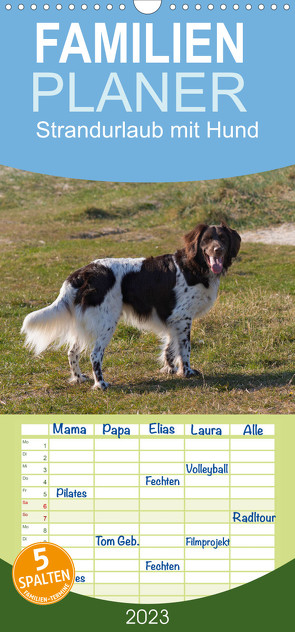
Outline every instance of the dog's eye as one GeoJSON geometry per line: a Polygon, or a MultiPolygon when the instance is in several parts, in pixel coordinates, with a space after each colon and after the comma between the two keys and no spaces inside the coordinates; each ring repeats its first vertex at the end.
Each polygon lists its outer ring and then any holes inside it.
{"type": "Polygon", "coordinates": [[[202,242],[206,243],[210,242],[214,238],[213,234],[209,233],[208,233],[202,238],[202,242]]]}

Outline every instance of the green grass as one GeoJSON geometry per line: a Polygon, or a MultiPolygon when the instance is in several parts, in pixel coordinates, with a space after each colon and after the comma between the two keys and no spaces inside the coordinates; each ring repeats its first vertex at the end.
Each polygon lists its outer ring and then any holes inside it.
{"type": "MultiPolygon", "coordinates": [[[[65,351],[49,351],[36,359],[25,349],[19,332],[23,318],[30,311],[40,308],[54,300],[63,281],[70,272],[96,258],[106,256],[142,256],[175,251],[181,244],[181,235],[199,221],[218,222],[223,219],[238,230],[271,225],[295,220],[295,167],[272,172],[220,181],[167,184],[129,184],[76,181],[0,168],[0,274],[2,291],[0,295],[1,393],[1,413],[14,413],[288,413],[295,412],[295,273],[295,247],[243,244],[239,257],[222,281],[218,301],[208,316],[194,324],[192,340],[192,367],[200,369],[204,377],[187,380],[160,375],[157,359],[157,341],[154,336],[120,324],[107,350],[104,365],[105,378],[113,385],[106,393],[91,390],[91,381],[79,386],[68,385],[69,373],[65,351]]],[[[90,360],[85,356],[80,364],[90,376],[90,360]]]]}

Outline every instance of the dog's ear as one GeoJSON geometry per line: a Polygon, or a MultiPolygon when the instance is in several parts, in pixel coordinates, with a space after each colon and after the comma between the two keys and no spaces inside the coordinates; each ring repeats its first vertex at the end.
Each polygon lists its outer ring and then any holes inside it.
{"type": "Polygon", "coordinates": [[[196,257],[198,252],[198,248],[200,241],[201,237],[204,232],[209,226],[205,224],[199,224],[197,226],[184,236],[185,251],[188,259],[192,259],[196,257]]]}
{"type": "Polygon", "coordinates": [[[222,227],[226,232],[229,237],[230,241],[229,248],[226,258],[225,265],[226,268],[230,266],[232,264],[232,260],[236,257],[240,249],[241,242],[241,238],[237,231],[234,230],[229,228],[223,221],[221,224],[222,227]]]}

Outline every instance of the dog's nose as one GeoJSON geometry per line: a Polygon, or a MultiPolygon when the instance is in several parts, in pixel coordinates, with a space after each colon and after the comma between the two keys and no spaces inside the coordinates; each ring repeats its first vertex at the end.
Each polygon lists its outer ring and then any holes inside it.
{"type": "Polygon", "coordinates": [[[218,256],[222,254],[223,253],[223,249],[219,246],[215,246],[214,248],[214,252],[216,256],[218,256]]]}

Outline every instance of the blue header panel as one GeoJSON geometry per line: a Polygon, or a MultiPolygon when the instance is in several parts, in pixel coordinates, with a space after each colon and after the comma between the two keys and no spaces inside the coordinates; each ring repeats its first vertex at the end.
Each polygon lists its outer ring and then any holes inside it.
{"type": "Polygon", "coordinates": [[[167,0],[128,0],[109,3],[70,4],[48,3],[0,3],[1,90],[0,109],[0,163],[25,170],[73,178],[136,182],[185,181],[237,176],[283,167],[295,163],[295,128],[294,117],[295,7],[281,2],[274,4],[243,3],[227,6],[219,2],[214,4],[172,3],[167,0]]]}

